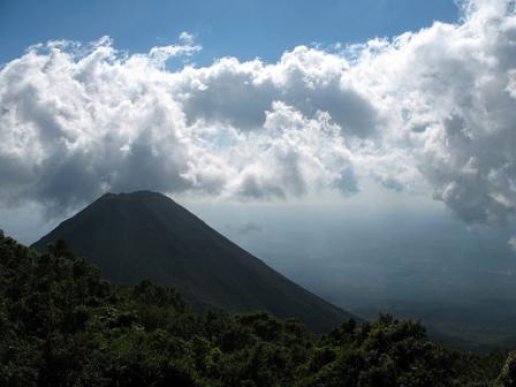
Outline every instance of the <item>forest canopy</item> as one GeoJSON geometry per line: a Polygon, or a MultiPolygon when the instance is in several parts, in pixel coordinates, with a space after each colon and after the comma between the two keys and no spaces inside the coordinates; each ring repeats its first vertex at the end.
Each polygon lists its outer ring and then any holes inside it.
{"type": "Polygon", "coordinates": [[[0,232],[0,386],[299,386],[352,386],[371,387],[394,386],[516,386],[516,355],[503,352],[494,352],[483,357],[449,348],[428,338],[422,323],[415,321],[397,319],[390,315],[380,315],[376,321],[360,322],[350,319],[323,336],[316,336],[297,320],[277,318],[263,311],[239,314],[214,309],[198,312],[191,310],[177,291],[145,280],[132,287],[115,286],[103,278],[97,268],[68,250],[64,242],[60,241],[50,246],[45,253],[39,253],[20,244],[0,232]]]}

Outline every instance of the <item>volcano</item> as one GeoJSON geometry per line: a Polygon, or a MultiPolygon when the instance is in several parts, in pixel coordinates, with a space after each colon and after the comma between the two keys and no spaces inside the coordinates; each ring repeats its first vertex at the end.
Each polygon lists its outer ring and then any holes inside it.
{"type": "Polygon", "coordinates": [[[212,306],[235,312],[265,310],[279,317],[293,317],[299,319],[315,332],[326,332],[353,315],[336,307],[291,281],[217,232],[197,217],[165,195],[147,191],[139,191],[133,193],[105,194],[73,217],[63,222],[56,228],[33,245],[37,250],[45,250],[49,244],[59,239],[63,239],[73,251],[89,260],[100,268],[104,276],[114,283],[132,285],[146,279],[178,289],[194,309],[212,306]]]}

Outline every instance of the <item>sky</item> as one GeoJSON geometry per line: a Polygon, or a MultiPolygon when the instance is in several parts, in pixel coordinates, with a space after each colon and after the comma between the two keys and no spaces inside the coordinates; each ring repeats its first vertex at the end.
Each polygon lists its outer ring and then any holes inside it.
{"type": "Polygon", "coordinates": [[[0,227],[26,241],[104,193],[148,189],[164,192],[184,203],[197,201],[287,206],[355,204],[368,214],[387,208],[394,213],[407,202],[416,202],[423,209],[439,208],[468,228],[485,227],[509,233],[504,246],[516,251],[515,209],[516,205],[516,29],[515,2],[508,0],[413,1],[395,0],[301,2],[282,1],[45,1],[0,1],[0,227]]]}
{"type": "Polygon", "coordinates": [[[1,0],[0,5],[0,62],[5,62],[21,56],[29,46],[50,40],[74,40],[82,42],[90,42],[107,35],[113,39],[117,48],[133,52],[147,52],[152,46],[174,44],[178,35],[185,30],[194,34],[203,46],[203,51],[194,57],[197,64],[207,65],[223,56],[234,56],[242,60],[250,60],[259,57],[267,61],[277,61],[284,51],[299,45],[319,44],[324,46],[362,42],[375,37],[392,37],[404,32],[430,26],[434,20],[453,22],[458,19],[458,11],[453,0],[435,0],[431,2],[420,0],[326,0],[317,2],[304,0],[294,2],[283,0],[177,0],[173,1],[159,0],[146,1],[138,0],[76,0],[72,1],[50,0],[44,2],[33,0],[1,0]]]}

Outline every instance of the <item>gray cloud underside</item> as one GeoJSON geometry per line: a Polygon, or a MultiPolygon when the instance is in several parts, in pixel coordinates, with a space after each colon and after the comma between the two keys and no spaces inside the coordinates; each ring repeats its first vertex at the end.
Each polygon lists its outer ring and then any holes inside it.
{"type": "Polygon", "coordinates": [[[359,192],[361,179],[369,178],[394,191],[430,189],[436,199],[442,201],[466,222],[503,224],[513,220],[516,203],[516,16],[512,0],[473,0],[460,3],[464,16],[459,24],[436,23],[427,29],[402,35],[390,41],[377,39],[337,52],[301,46],[287,52],[275,63],[222,58],[208,67],[187,66],[175,71],[167,70],[166,62],[201,50],[190,33],[183,36],[177,46],[155,47],[147,54],[129,54],[117,51],[107,37],[88,45],[69,42],[52,42],[28,49],[25,55],[4,65],[0,70],[0,201],[11,206],[35,200],[53,211],[83,203],[106,191],[149,189],[171,192],[192,192],[213,196],[244,199],[285,198],[336,191],[348,196],[359,192]]]}

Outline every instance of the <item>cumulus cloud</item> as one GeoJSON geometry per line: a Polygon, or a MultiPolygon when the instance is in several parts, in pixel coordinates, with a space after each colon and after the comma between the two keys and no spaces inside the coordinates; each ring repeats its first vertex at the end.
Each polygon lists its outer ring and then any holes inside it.
{"type": "MultiPolygon", "coordinates": [[[[357,192],[357,181],[345,137],[346,128],[336,124],[328,112],[318,109],[288,105],[287,100],[295,104],[295,99],[282,97],[281,84],[298,82],[288,80],[292,58],[287,61],[284,69],[278,69],[279,64],[267,65],[257,61],[240,63],[235,59],[226,58],[209,67],[197,69],[189,66],[173,73],[163,66],[170,57],[189,55],[200,48],[193,43],[191,35],[181,34],[183,45],[152,48],[147,55],[118,52],[108,37],[88,45],[70,42],[52,42],[30,48],[26,55],[5,65],[0,71],[0,99],[2,106],[0,117],[0,148],[2,187],[0,194],[4,203],[20,204],[27,200],[39,201],[52,210],[65,209],[90,200],[107,190],[153,189],[168,192],[196,191],[214,195],[243,198],[286,198],[319,191],[332,186],[345,194],[357,192]],[[253,103],[255,98],[266,102],[253,103]]],[[[304,47],[284,56],[314,54],[321,59],[324,54],[304,47]]]]}
{"type": "Polygon", "coordinates": [[[359,193],[361,179],[372,179],[382,186],[393,191],[419,192],[427,189],[462,219],[471,223],[503,224],[513,221],[516,201],[516,18],[513,0],[472,0],[459,2],[463,17],[455,24],[434,23],[431,27],[387,40],[377,39],[331,52],[302,45],[284,53],[276,63],[225,57],[204,68],[186,64],[172,71],[166,61],[188,57],[202,49],[191,33],[181,33],[178,45],[152,48],[147,54],[133,54],[117,51],[108,37],[90,44],[67,42],[51,42],[29,48],[25,55],[0,67],[0,201],[14,205],[31,199],[56,210],[89,201],[106,190],[153,189],[168,192],[190,192],[249,200],[297,197],[332,190],[346,196],[359,193]]]}
{"type": "Polygon", "coordinates": [[[265,121],[265,112],[274,101],[279,100],[293,107],[303,114],[310,117],[320,111],[328,112],[332,120],[339,125],[344,133],[361,138],[373,135],[379,124],[378,112],[361,91],[344,77],[349,70],[349,63],[344,57],[304,46],[300,46],[282,56],[278,63],[268,65],[258,60],[242,63],[235,58],[224,58],[209,67],[189,70],[182,79],[181,88],[187,97],[184,101],[185,111],[189,120],[193,121],[201,119],[212,122],[226,122],[242,130],[260,129],[265,121]]]}
{"type": "Polygon", "coordinates": [[[476,1],[466,3],[468,12],[464,24],[457,26],[438,24],[417,34],[406,35],[398,39],[396,53],[384,54],[387,58],[392,55],[405,63],[400,67],[405,75],[405,82],[395,82],[404,87],[395,95],[402,108],[398,110],[408,143],[418,160],[419,169],[434,188],[434,197],[443,201],[463,219],[470,222],[506,223],[513,215],[516,202],[515,168],[516,122],[515,98],[512,94],[512,72],[516,64],[516,22],[513,3],[501,1],[476,1]],[[414,66],[416,71],[407,71],[414,66]]]}

